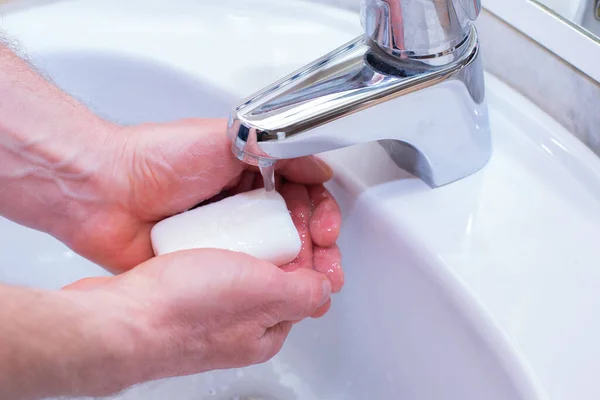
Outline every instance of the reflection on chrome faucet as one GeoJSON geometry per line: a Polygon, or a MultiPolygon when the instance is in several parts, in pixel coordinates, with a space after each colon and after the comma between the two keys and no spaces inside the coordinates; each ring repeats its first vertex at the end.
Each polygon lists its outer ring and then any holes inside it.
{"type": "Polygon", "coordinates": [[[323,152],[370,141],[379,141],[396,163],[433,187],[444,185],[470,175],[484,166],[491,153],[490,136],[482,67],[477,32],[472,22],[478,15],[481,7],[478,0],[362,0],[361,17],[365,34],[256,93],[233,110],[228,131],[236,156],[242,160],[256,165],[323,152]]]}

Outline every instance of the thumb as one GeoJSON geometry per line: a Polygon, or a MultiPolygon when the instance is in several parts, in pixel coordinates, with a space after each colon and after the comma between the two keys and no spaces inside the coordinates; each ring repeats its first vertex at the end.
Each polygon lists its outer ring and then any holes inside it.
{"type": "Polygon", "coordinates": [[[239,176],[245,167],[231,152],[231,144],[226,135],[227,120],[215,119],[185,119],[172,122],[158,124],[150,123],[125,128],[128,132],[127,136],[135,149],[132,153],[136,158],[129,164],[135,166],[134,171],[143,175],[134,177],[136,185],[151,184],[151,187],[136,188],[136,192],[145,194],[159,192],[163,188],[169,189],[161,195],[168,198],[155,199],[162,204],[168,204],[175,212],[179,212],[217,194],[239,176]]]}
{"type": "Polygon", "coordinates": [[[291,272],[284,273],[284,283],[281,287],[280,298],[281,307],[277,316],[280,321],[299,321],[314,315],[320,308],[329,304],[332,291],[332,286],[330,281],[325,275],[312,270],[302,268],[291,272]]]}
{"type": "Polygon", "coordinates": [[[92,290],[97,288],[103,286],[111,281],[112,277],[91,277],[89,278],[84,278],[62,287],[62,290],[92,290]]]}

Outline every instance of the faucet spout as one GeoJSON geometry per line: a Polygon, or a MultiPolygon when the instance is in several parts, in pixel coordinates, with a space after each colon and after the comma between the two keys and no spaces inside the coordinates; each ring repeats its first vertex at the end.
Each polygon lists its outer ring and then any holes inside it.
{"type": "MultiPolygon", "coordinates": [[[[465,34],[447,50],[428,57],[424,53],[411,57],[375,42],[369,34],[361,36],[256,93],[234,109],[229,122],[228,131],[234,153],[240,159],[253,165],[320,153],[366,142],[378,141],[397,164],[433,187],[438,187],[468,176],[484,166],[491,154],[489,124],[485,97],[483,72],[476,29],[470,24],[465,34]]],[[[366,0],[366,3],[404,3],[403,0],[366,0]]],[[[428,0],[432,3],[446,2],[452,4],[462,1],[428,0]]]]}

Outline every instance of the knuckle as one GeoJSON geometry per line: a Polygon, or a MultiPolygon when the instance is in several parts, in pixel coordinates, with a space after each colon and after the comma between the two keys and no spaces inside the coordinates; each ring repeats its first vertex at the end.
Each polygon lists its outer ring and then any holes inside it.
{"type": "Polygon", "coordinates": [[[287,323],[281,323],[272,328],[268,335],[268,338],[265,338],[264,352],[261,358],[261,363],[268,361],[275,357],[281,351],[288,336],[291,324],[287,323]]]}
{"type": "Polygon", "coordinates": [[[274,358],[281,350],[283,346],[283,342],[281,342],[267,348],[267,349],[264,353],[259,363],[263,363],[268,361],[274,358]]]}
{"type": "Polygon", "coordinates": [[[321,277],[314,277],[309,284],[306,285],[307,307],[307,314],[312,314],[321,304],[323,295],[322,290],[321,277]]]}
{"type": "Polygon", "coordinates": [[[258,344],[257,340],[249,338],[244,338],[246,339],[236,341],[232,347],[231,343],[226,347],[229,347],[228,352],[230,352],[230,358],[238,361],[233,364],[237,367],[244,367],[252,365],[256,363],[260,355],[258,344]]]}
{"type": "Polygon", "coordinates": [[[319,307],[322,300],[322,292],[321,277],[315,271],[304,269],[300,269],[289,274],[293,274],[296,276],[291,276],[291,284],[293,288],[293,294],[288,292],[287,296],[288,296],[290,311],[299,316],[297,317],[307,317],[319,307]]]}
{"type": "Polygon", "coordinates": [[[261,361],[264,355],[263,339],[264,339],[266,330],[257,325],[250,328],[242,335],[236,341],[240,346],[235,350],[242,353],[245,365],[252,365],[261,361]]]}
{"type": "Polygon", "coordinates": [[[265,354],[268,349],[266,349],[261,340],[253,340],[251,344],[247,354],[248,358],[248,364],[254,364],[261,363],[265,361],[265,354]]]}

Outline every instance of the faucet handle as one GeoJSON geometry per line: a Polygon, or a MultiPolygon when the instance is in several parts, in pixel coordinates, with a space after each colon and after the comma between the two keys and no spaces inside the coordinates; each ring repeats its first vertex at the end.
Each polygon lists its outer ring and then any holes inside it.
{"type": "Polygon", "coordinates": [[[429,59],[452,52],[456,48],[466,39],[470,31],[470,25],[478,16],[481,10],[481,0],[361,0],[361,20],[367,36],[381,48],[389,54],[405,58],[422,59],[425,63],[429,59]]]}

